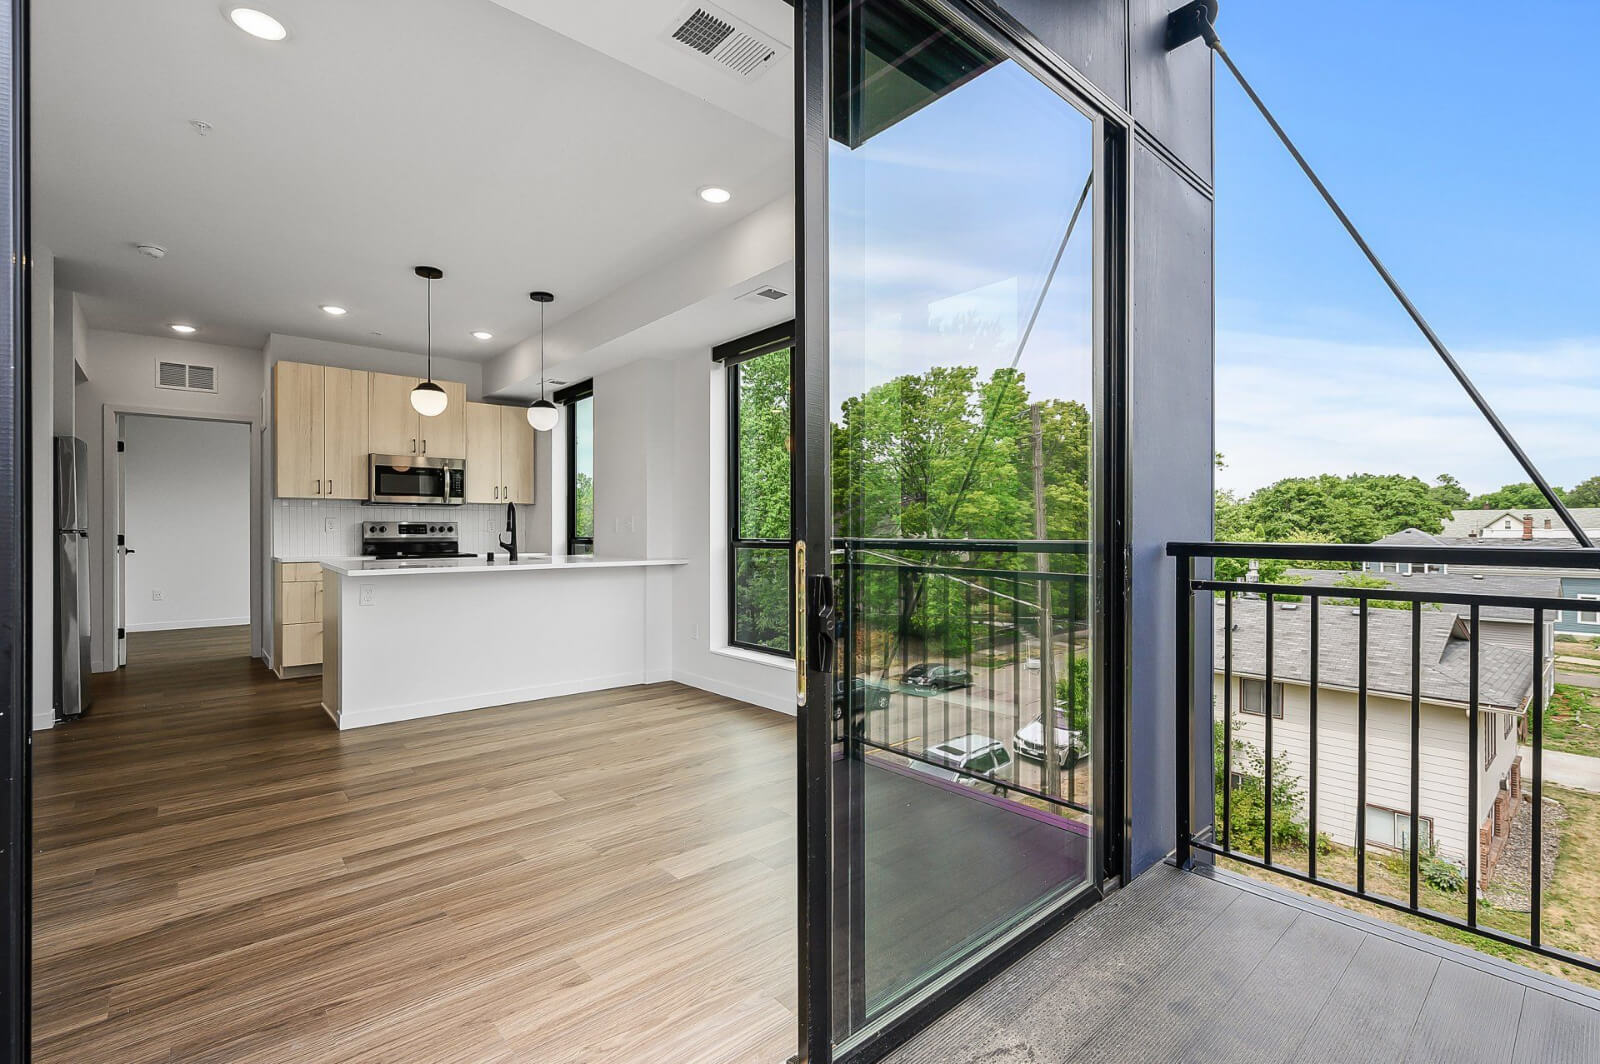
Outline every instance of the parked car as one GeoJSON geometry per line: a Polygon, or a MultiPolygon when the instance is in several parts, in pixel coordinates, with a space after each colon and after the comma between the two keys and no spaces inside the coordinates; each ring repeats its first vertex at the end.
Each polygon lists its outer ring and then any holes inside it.
{"type": "Polygon", "coordinates": [[[982,777],[999,776],[1013,761],[1004,743],[985,735],[968,733],[924,750],[924,760],[909,757],[908,764],[912,770],[926,775],[967,786],[987,785],[990,781],[982,777]]]}
{"type": "MultiPolygon", "coordinates": [[[[946,665],[931,665],[923,667],[922,672],[904,682],[915,686],[946,690],[964,688],[972,686],[973,680],[971,673],[964,669],[946,665]]],[[[909,677],[916,667],[906,673],[909,677]]]]}
{"type": "MultiPolygon", "coordinates": [[[[1065,769],[1087,753],[1087,741],[1082,732],[1072,730],[1068,725],[1068,717],[1065,711],[1058,708],[1055,713],[1054,741],[1058,763],[1065,769]]],[[[1041,718],[1034,718],[1019,729],[1013,740],[1013,747],[1019,756],[1041,761],[1045,758],[1044,735],[1041,718]]]]}
{"type": "MultiPolygon", "coordinates": [[[[853,677],[849,682],[848,706],[854,711],[881,710],[889,708],[892,691],[860,677],[853,677]]],[[[846,679],[836,678],[834,682],[834,703],[836,719],[847,705],[846,688],[846,679]]]]}
{"type": "Polygon", "coordinates": [[[905,684],[915,685],[923,678],[931,666],[925,663],[921,663],[911,666],[901,675],[901,682],[905,684]]]}

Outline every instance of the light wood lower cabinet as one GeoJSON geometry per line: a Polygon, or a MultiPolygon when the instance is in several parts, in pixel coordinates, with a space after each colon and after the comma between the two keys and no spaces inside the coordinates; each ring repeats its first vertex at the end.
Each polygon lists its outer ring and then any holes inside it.
{"type": "Polygon", "coordinates": [[[275,616],[274,665],[277,675],[282,679],[293,669],[295,675],[306,675],[306,666],[320,665],[323,659],[322,640],[323,574],[320,563],[280,563],[275,563],[275,616]]]}

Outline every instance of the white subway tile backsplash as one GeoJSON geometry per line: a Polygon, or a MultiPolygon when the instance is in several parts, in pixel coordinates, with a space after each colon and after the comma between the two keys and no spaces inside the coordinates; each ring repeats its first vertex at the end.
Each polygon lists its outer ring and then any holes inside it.
{"type": "MultiPolygon", "coordinates": [[[[450,508],[371,505],[353,501],[277,499],[272,506],[272,539],[268,556],[323,557],[355,556],[360,553],[362,525],[377,519],[391,524],[402,521],[450,520],[456,522],[462,551],[481,554],[498,546],[497,539],[506,526],[504,505],[464,505],[450,508]],[[334,520],[334,532],[325,531],[329,518],[334,520]]],[[[532,522],[532,506],[517,506],[519,538],[526,542],[532,522]]]]}

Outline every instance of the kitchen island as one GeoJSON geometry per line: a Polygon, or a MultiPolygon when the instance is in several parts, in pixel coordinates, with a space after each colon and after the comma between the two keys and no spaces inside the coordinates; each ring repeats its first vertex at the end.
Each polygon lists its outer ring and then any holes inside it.
{"type": "Polygon", "coordinates": [[[323,563],[323,707],[341,730],[662,680],[670,676],[670,581],[681,560],[523,554],[513,561],[505,557],[390,561],[340,559],[323,563]]]}

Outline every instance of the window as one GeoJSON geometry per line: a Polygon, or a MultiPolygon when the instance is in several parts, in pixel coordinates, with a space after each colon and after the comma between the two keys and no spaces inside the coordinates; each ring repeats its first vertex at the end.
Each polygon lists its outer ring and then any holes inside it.
{"type": "MultiPolygon", "coordinates": [[[[1264,702],[1265,683],[1261,680],[1241,679],[1240,711],[1247,715],[1264,716],[1265,711],[1264,702]]],[[[1273,718],[1283,719],[1283,684],[1273,683],[1273,718]]]]}
{"type": "Polygon", "coordinates": [[[594,406],[592,380],[567,387],[555,394],[555,400],[565,406],[567,427],[567,517],[568,539],[567,550],[569,554],[594,554],[594,406]]]}
{"type": "Polygon", "coordinates": [[[792,657],[791,397],[793,392],[793,326],[791,322],[716,347],[712,357],[725,365],[728,401],[728,641],[731,646],[792,657]]]}
{"type": "MultiPolygon", "coordinates": [[[[1580,610],[1576,612],[1576,621],[1581,624],[1600,624],[1600,606],[1593,610],[1580,610]]],[[[1600,602],[1600,595],[1586,594],[1578,594],[1575,598],[1584,601],[1600,602]]]]}
{"type": "MultiPolygon", "coordinates": [[[[1484,770],[1488,770],[1492,765],[1497,755],[1497,747],[1499,735],[1495,726],[1495,717],[1498,715],[1490,712],[1479,712],[1480,726],[1480,741],[1482,748],[1482,764],[1484,770]]],[[[1509,721],[1511,715],[1507,714],[1505,718],[1509,721]]]]}
{"type": "MultiPolygon", "coordinates": [[[[1365,815],[1365,840],[1368,845],[1403,851],[1408,851],[1411,828],[1411,814],[1368,804],[1365,815]]],[[[1426,852],[1432,845],[1433,822],[1431,817],[1418,817],[1418,830],[1422,852],[1426,852]]]]}

